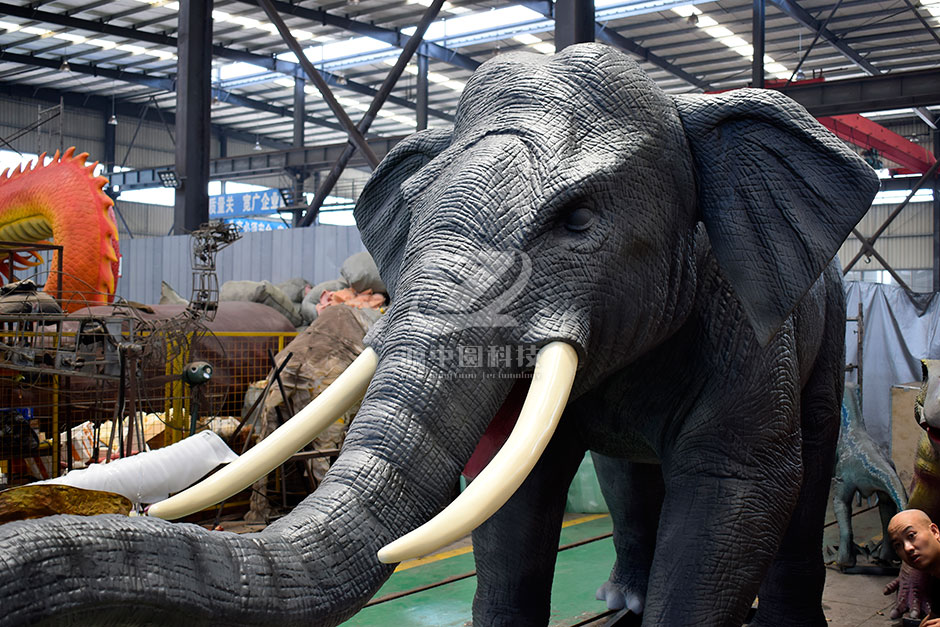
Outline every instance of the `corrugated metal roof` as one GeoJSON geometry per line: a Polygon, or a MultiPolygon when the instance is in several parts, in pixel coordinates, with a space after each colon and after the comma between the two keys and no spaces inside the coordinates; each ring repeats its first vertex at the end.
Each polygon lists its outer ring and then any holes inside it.
{"type": "MultiPolygon", "coordinates": [[[[166,0],[42,1],[9,0],[0,9],[0,82],[111,96],[122,102],[146,102],[152,94],[163,110],[175,110],[175,93],[130,81],[133,77],[174,78],[176,73],[175,47],[142,39],[176,38],[178,3],[166,0]],[[113,79],[57,69],[63,58],[71,65],[123,71],[125,76],[113,79]],[[65,17],[83,20],[78,26],[60,24],[65,17]],[[52,67],[33,67],[27,62],[44,62],[52,67]],[[107,27],[134,29],[106,33],[107,27]]],[[[877,72],[888,73],[937,66],[940,55],[940,5],[913,0],[913,11],[904,0],[848,0],[837,4],[828,0],[791,0],[766,3],[766,54],[777,65],[767,64],[768,78],[790,76],[817,35],[778,7],[792,5],[826,27],[841,47],[854,52],[877,72]]],[[[684,5],[668,1],[644,2],[597,2],[602,26],[714,89],[746,86],[752,74],[746,47],[751,44],[752,0],[725,0],[684,5]]],[[[499,52],[518,49],[550,50],[553,45],[552,23],[536,13],[507,2],[453,0],[439,15],[438,43],[479,63],[499,52]],[[511,12],[518,17],[513,26],[500,27],[500,17],[511,12]],[[471,20],[484,24],[466,34],[462,25],[471,20]]],[[[363,35],[311,16],[328,16],[355,21],[347,26],[359,30],[374,26],[393,32],[416,25],[424,9],[424,1],[351,0],[290,5],[309,12],[306,16],[289,15],[287,5],[278,5],[286,22],[316,58],[321,49],[337,57],[336,48],[354,53],[363,35]]],[[[284,108],[284,116],[231,104],[223,97],[212,107],[213,122],[289,144],[292,136],[293,78],[258,68],[244,76],[229,79],[233,60],[216,55],[214,84],[225,92],[284,108]]],[[[289,52],[260,8],[251,3],[220,0],[214,4],[214,44],[227,49],[282,57],[289,52]]],[[[863,75],[867,72],[822,36],[806,57],[801,69],[808,77],[821,75],[830,80],[863,75]]],[[[470,70],[438,60],[431,60],[430,108],[451,115],[470,70]]],[[[345,60],[325,64],[338,80],[376,89],[386,75],[395,51],[381,60],[348,53],[345,60]]],[[[401,135],[414,129],[414,109],[388,102],[372,130],[373,134],[401,135]]],[[[665,90],[675,93],[702,91],[699,87],[643,59],[639,63],[665,90]]],[[[370,98],[337,83],[332,86],[354,120],[370,98]]],[[[343,136],[334,129],[311,123],[305,127],[307,144],[333,143],[343,136]]],[[[306,114],[336,124],[318,93],[307,95],[306,114]]],[[[406,72],[392,95],[414,103],[414,75],[406,72]]],[[[444,123],[432,113],[431,125],[444,123]]]]}

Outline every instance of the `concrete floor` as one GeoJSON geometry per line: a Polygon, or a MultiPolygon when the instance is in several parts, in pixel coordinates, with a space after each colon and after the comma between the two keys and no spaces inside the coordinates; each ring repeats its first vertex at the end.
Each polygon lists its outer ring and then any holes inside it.
{"type": "MultiPolygon", "coordinates": [[[[883,588],[894,577],[863,574],[845,574],[829,563],[823,600],[825,613],[832,627],[916,627],[919,621],[890,620],[889,616],[895,599],[883,595],[883,588]]],[[[472,577],[424,593],[364,610],[344,625],[355,626],[388,625],[391,617],[401,626],[460,626],[469,624],[469,606],[475,584],[472,577]]],[[[610,616],[593,621],[584,619],[603,610],[591,599],[596,577],[592,571],[589,576],[579,573],[585,562],[593,565],[610,557],[612,547],[602,547],[595,543],[603,558],[583,553],[579,558],[572,552],[571,574],[565,576],[562,558],[556,571],[556,585],[553,595],[553,627],[576,625],[600,627],[608,623],[610,616]],[[590,591],[576,590],[568,583],[560,583],[559,578],[577,581],[588,579],[590,591]]],[[[376,597],[401,589],[406,590],[430,581],[440,581],[453,574],[473,571],[472,549],[467,538],[424,560],[414,560],[423,567],[396,574],[376,597]]],[[[857,508],[853,521],[856,544],[864,545],[881,539],[881,528],[877,508],[866,510],[868,504],[857,508]]],[[[833,561],[838,543],[838,527],[830,510],[824,536],[824,553],[833,561]]],[[[587,536],[609,530],[609,517],[598,517],[589,524],[578,524],[565,533],[587,536]]],[[[258,531],[263,525],[247,525],[242,521],[227,521],[222,524],[228,530],[238,532],[258,531]]],[[[858,563],[863,568],[869,564],[863,554],[858,563]]],[[[569,518],[584,518],[584,514],[569,514],[569,518]]]]}
{"type": "MultiPolygon", "coordinates": [[[[902,626],[902,620],[891,620],[889,616],[894,604],[894,596],[883,596],[883,587],[895,577],[858,574],[843,574],[831,563],[827,568],[826,585],[823,600],[825,613],[832,627],[877,627],[902,626]]],[[[880,540],[882,533],[878,509],[874,508],[868,511],[860,511],[853,516],[853,528],[856,544],[864,545],[873,540],[880,540]]],[[[824,547],[832,548],[832,555],[827,556],[827,560],[834,559],[834,547],[838,547],[838,527],[831,512],[827,516],[828,525],[824,535],[824,547]]],[[[863,567],[866,563],[864,556],[859,556],[859,565],[863,567]]],[[[867,509],[867,504],[856,511],[867,509]]]]}

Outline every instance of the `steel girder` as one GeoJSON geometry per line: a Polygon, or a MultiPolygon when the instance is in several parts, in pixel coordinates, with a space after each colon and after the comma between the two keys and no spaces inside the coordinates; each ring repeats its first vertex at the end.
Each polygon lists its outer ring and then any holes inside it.
{"type": "Polygon", "coordinates": [[[923,107],[940,104],[940,68],[885,74],[874,76],[806,84],[792,83],[780,90],[801,104],[816,117],[902,108],[923,107]]]}
{"type": "MultiPolygon", "coordinates": [[[[870,75],[883,75],[882,71],[870,63],[833,33],[827,29],[825,25],[814,18],[794,0],[771,0],[779,9],[799,23],[814,31],[836,49],[870,75]]],[[[915,112],[920,117],[930,126],[935,129],[937,128],[935,117],[930,113],[918,106],[914,106],[915,112]]]]}
{"type": "MultiPolygon", "coordinates": [[[[58,25],[176,48],[178,44],[177,38],[167,35],[111,25],[106,23],[85,20],[61,14],[36,10],[25,7],[0,3],[0,13],[58,25]]],[[[285,74],[296,77],[305,77],[304,71],[300,64],[276,59],[271,56],[231,49],[218,45],[212,45],[212,54],[220,58],[257,65],[271,71],[285,74]]],[[[329,84],[338,85],[347,90],[374,98],[377,91],[366,85],[345,79],[329,72],[318,70],[329,84]]],[[[414,110],[418,107],[415,103],[401,97],[391,96],[387,99],[394,104],[414,110]]],[[[453,122],[453,116],[445,112],[431,108],[428,113],[448,122],[453,122]]],[[[27,59],[34,58],[27,55],[19,55],[27,59]]],[[[279,7],[284,3],[274,3],[279,7]]]]}
{"type": "MultiPolygon", "coordinates": [[[[309,171],[327,169],[342,155],[349,143],[347,142],[325,146],[307,146],[275,151],[259,152],[229,157],[221,157],[210,160],[210,179],[230,179],[243,178],[267,174],[277,174],[289,169],[304,168],[309,171]]],[[[140,169],[107,174],[110,184],[119,186],[123,190],[151,188],[161,186],[159,172],[173,169],[172,164],[160,167],[140,169]]],[[[369,145],[379,157],[384,157],[403,137],[369,139],[369,145]]],[[[367,163],[358,155],[349,160],[352,166],[363,166],[367,163]]]]}
{"type": "MultiPolygon", "coordinates": [[[[112,104],[111,98],[85,93],[57,90],[52,88],[0,82],[0,94],[58,104],[61,97],[66,105],[72,107],[97,110],[103,114],[110,115],[112,104]]],[[[159,114],[156,110],[145,104],[139,104],[117,101],[113,104],[115,113],[123,117],[134,118],[142,117],[149,122],[175,124],[175,114],[164,111],[159,114]],[[147,111],[141,112],[145,106],[147,111]]],[[[216,124],[211,127],[214,134],[219,137],[223,136],[247,143],[256,141],[256,135],[216,124]]],[[[276,150],[288,149],[289,145],[283,142],[262,137],[260,140],[262,144],[276,150]]]]}

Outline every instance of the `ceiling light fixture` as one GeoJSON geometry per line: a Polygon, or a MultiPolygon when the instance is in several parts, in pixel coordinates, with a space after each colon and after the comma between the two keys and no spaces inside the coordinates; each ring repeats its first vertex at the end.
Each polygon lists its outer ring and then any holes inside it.
{"type": "Polygon", "coordinates": [[[263,149],[262,145],[260,143],[260,137],[256,137],[256,141],[253,147],[254,152],[255,151],[262,151],[263,149]]]}
{"type": "Polygon", "coordinates": [[[118,121],[115,114],[115,97],[112,93],[112,109],[111,114],[107,122],[108,125],[114,126],[118,125],[118,121]]]}

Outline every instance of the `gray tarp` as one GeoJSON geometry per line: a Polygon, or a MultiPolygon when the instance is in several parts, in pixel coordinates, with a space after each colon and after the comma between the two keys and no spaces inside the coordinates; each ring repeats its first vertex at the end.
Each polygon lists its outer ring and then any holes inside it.
{"type": "MultiPolygon", "coordinates": [[[[866,427],[873,439],[881,445],[889,446],[891,441],[891,385],[921,381],[921,358],[940,359],[940,303],[933,293],[910,296],[898,286],[864,282],[845,282],[847,318],[855,318],[858,314],[858,306],[861,302],[865,329],[863,344],[863,414],[866,427]]],[[[846,326],[846,363],[857,363],[857,324],[849,321],[846,326]]],[[[847,374],[847,381],[856,382],[856,371],[847,374]]]]}

